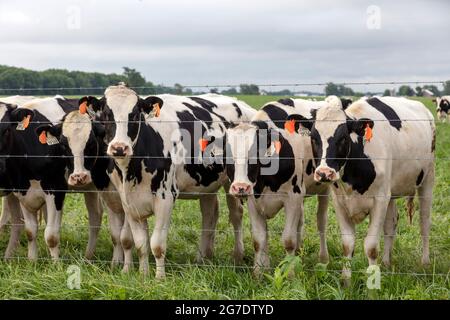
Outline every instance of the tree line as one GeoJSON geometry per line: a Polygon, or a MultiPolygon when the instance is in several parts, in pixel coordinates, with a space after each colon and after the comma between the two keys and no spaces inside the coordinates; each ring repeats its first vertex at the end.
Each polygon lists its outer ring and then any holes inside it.
{"type": "MultiPolygon", "coordinates": [[[[95,72],[70,71],[63,69],[50,69],[42,71],[35,71],[22,68],[0,65],[0,95],[52,95],[56,94],[67,95],[83,95],[88,94],[101,95],[106,87],[123,82],[135,89],[137,93],[143,95],[169,93],[190,95],[194,93],[192,89],[177,83],[173,86],[166,86],[147,81],[143,75],[135,69],[124,66],[122,74],[113,73],[107,74],[95,72]]],[[[241,84],[238,88],[234,87],[224,89],[220,92],[218,88],[213,88],[206,91],[230,95],[258,95],[262,94],[284,96],[292,96],[296,94],[288,89],[277,91],[261,91],[257,84],[241,84]]],[[[426,85],[413,88],[403,84],[395,94],[402,96],[422,96],[427,89],[437,96],[450,94],[450,81],[445,81],[442,92],[436,85],[426,85]]],[[[370,92],[356,92],[351,88],[330,82],[325,86],[324,95],[355,96],[374,95],[370,92]]],[[[383,95],[392,95],[392,90],[386,89],[383,95]]],[[[204,93],[205,91],[196,91],[195,94],[204,93]]]]}

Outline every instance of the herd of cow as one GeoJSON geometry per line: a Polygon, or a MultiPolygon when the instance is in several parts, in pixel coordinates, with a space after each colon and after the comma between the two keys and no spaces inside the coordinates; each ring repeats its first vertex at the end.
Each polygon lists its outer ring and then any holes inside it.
{"type": "MultiPolygon", "coordinates": [[[[37,260],[37,235],[41,208],[46,221],[45,240],[53,259],[59,259],[60,228],[65,195],[69,190],[84,193],[89,220],[89,239],[86,251],[86,258],[93,258],[104,205],[107,209],[113,248],[112,265],[122,264],[125,272],[132,268],[132,248],[136,246],[141,271],[148,274],[150,249],[156,261],[156,278],[164,278],[167,240],[172,209],[176,199],[199,199],[203,224],[198,259],[212,258],[215,230],[219,214],[218,191],[223,187],[235,236],[234,257],[237,262],[243,260],[244,250],[242,225],[243,205],[247,202],[255,253],[254,271],[257,276],[270,264],[268,252],[267,221],[284,208],[286,222],[281,238],[287,254],[294,255],[302,243],[304,219],[303,204],[305,196],[318,196],[317,225],[320,237],[319,262],[326,263],[329,259],[326,238],[328,202],[331,194],[341,233],[344,257],[352,259],[355,243],[355,226],[369,216],[370,221],[363,247],[370,265],[377,264],[379,238],[384,231],[383,263],[389,265],[398,217],[396,198],[406,197],[410,219],[414,209],[414,198],[417,192],[420,206],[420,227],[423,245],[422,263],[429,264],[429,239],[432,192],[434,181],[435,127],[432,114],[422,103],[404,98],[388,97],[363,98],[354,102],[330,96],[323,101],[284,99],[266,104],[258,111],[235,98],[213,94],[193,96],[158,95],[142,98],[124,84],[108,87],[101,98],[89,96],[76,100],[61,97],[43,98],[17,96],[0,99],[0,189],[4,198],[1,225],[11,224],[10,239],[4,258],[11,258],[18,245],[21,232],[24,227],[28,240],[28,259],[37,260]],[[149,240],[147,218],[151,215],[155,216],[153,232],[149,240]]],[[[443,97],[438,103],[438,115],[444,119],[449,111],[449,99],[443,97]]],[[[344,264],[343,275],[348,280],[351,275],[350,264],[344,264]]]]}

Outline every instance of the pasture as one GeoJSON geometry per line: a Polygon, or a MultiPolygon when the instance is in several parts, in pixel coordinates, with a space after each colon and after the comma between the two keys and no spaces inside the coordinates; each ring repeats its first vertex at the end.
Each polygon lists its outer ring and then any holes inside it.
{"type": "MultiPolygon", "coordinates": [[[[26,236],[22,235],[20,248],[12,261],[0,262],[0,299],[369,299],[449,299],[450,291],[450,124],[437,123],[436,158],[436,182],[434,193],[430,247],[432,265],[426,269],[420,266],[421,242],[417,211],[411,226],[408,221],[404,201],[399,202],[400,217],[397,236],[394,247],[392,268],[381,267],[381,290],[368,290],[366,286],[366,275],[367,262],[363,250],[363,241],[367,226],[367,221],[357,227],[357,240],[355,254],[352,264],[353,273],[352,284],[347,288],[341,287],[340,272],[343,262],[340,236],[332,205],[330,206],[327,238],[331,262],[325,267],[318,264],[319,239],[316,226],[316,199],[306,199],[305,210],[305,226],[306,234],[303,247],[297,258],[286,262],[283,247],[280,240],[284,219],[282,212],[269,222],[270,253],[273,270],[260,280],[253,279],[251,271],[253,252],[248,215],[244,211],[245,251],[245,261],[243,265],[234,266],[231,254],[233,247],[233,230],[229,221],[223,191],[220,196],[220,215],[215,242],[215,253],[212,261],[199,265],[195,261],[200,234],[201,218],[198,201],[178,200],[175,205],[168,239],[167,262],[167,278],[163,281],[154,280],[154,260],[150,257],[151,271],[147,278],[138,273],[137,266],[128,274],[122,274],[119,268],[111,271],[110,264],[112,245],[107,226],[106,213],[100,234],[94,262],[86,261],[83,257],[88,235],[87,215],[82,195],[68,193],[65,203],[61,236],[61,262],[55,263],[50,260],[43,238],[43,225],[39,232],[39,262],[33,263],[26,261],[26,236]],[[81,289],[70,290],[67,285],[68,269],[73,264],[81,269],[81,289]],[[297,272],[294,278],[288,278],[283,271],[289,263],[294,264],[297,272]]],[[[239,98],[256,107],[280,97],[262,96],[240,96],[239,98]]],[[[7,245],[9,232],[7,228],[0,236],[0,252],[2,256],[7,245]]],[[[431,100],[423,97],[423,102],[435,113],[435,107],[431,100]]],[[[151,231],[154,221],[150,217],[149,222],[151,231]]]]}

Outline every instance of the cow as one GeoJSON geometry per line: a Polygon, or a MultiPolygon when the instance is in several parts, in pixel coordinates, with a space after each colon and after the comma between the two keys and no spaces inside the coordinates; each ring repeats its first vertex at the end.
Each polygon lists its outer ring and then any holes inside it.
{"type": "Polygon", "coordinates": [[[333,96],[326,99],[328,105],[319,109],[313,115],[314,121],[303,121],[302,125],[309,129],[316,168],[314,174],[315,181],[331,185],[333,201],[341,233],[344,257],[347,259],[342,272],[344,283],[348,285],[351,277],[351,268],[349,262],[353,255],[355,243],[355,226],[369,216],[370,220],[367,234],[364,241],[364,249],[370,266],[377,264],[379,238],[383,227],[385,240],[384,252],[382,261],[386,266],[390,266],[392,249],[398,217],[396,199],[405,196],[408,200],[408,213],[412,219],[414,195],[419,194],[420,212],[420,224],[423,247],[422,260],[423,265],[429,264],[429,234],[431,219],[432,192],[435,176],[434,160],[435,146],[435,127],[432,114],[422,103],[404,98],[389,97],[361,99],[353,103],[344,110],[338,98],[333,96]]]}
{"type": "MultiPolygon", "coordinates": [[[[90,113],[98,113],[106,129],[105,140],[108,144],[106,153],[114,159],[114,164],[119,173],[119,177],[111,177],[111,181],[119,192],[125,213],[139,257],[139,268],[144,274],[148,274],[148,257],[149,253],[147,219],[151,214],[155,214],[155,224],[149,245],[156,261],[156,278],[165,278],[165,261],[169,223],[174,201],[179,197],[183,199],[199,199],[202,216],[202,232],[199,259],[210,258],[213,252],[214,232],[218,217],[218,204],[217,191],[223,186],[227,187],[227,180],[223,164],[218,163],[204,164],[202,158],[203,134],[211,137],[223,135],[227,126],[234,121],[248,121],[255,111],[243,102],[233,98],[212,94],[189,97],[185,96],[163,95],[141,98],[131,89],[123,85],[109,86],[101,99],[88,96],[80,99],[80,106],[86,106],[90,113]]],[[[243,254],[242,223],[242,205],[235,199],[227,194],[227,202],[230,212],[230,217],[235,233],[235,243],[234,256],[236,260],[242,260],[243,254]]]]}
{"type": "MultiPolygon", "coordinates": [[[[131,249],[132,239],[128,238],[129,232],[124,232],[121,239],[122,229],[129,227],[124,222],[124,213],[120,197],[112,184],[109,176],[117,174],[111,159],[106,154],[106,145],[104,141],[105,127],[84,111],[77,109],[66,114],[60,123],[54,125],[48,124],[39,126],[36,130],[37,136],[45,138],[42,142],[47,144],[46,137],[50,136],[57,139],[59,147],[55,153],[58,156],[63,156],[67,158],[67,166],[68,170],[67,185],[73,190],[87,194],[98,193],[106,206],[108,214],[109,227],[113,245],[112,267],[124,262],[124,269],[127,270],[132,265],[132,253],[131,249]],[[125,249],[125,261],[121,243],[125,249]]],[[[93,228],[98,227],[94,224],[93,228]]]]}
{"type": "Polygon", "coordinates": [[[312,152],[309,137],[303,134],[291,135],[293,131],[284,126],[287,116],[293,114],[300,114],[306,118],[311,118],[311,112],[324,105],[323,101],[312,101],[300,99],[282,99],[276,102],[270,102],[263,106],[253,117],[250,124],[244,123],[230,127],[226,133],[226,145],[225,149],[227,162],[226,171],[231,183],[230,193],[239,199],[248,199],[248,209],[252,227],[252,233],[255,252],[254,273],[258,277],[264,269],[269,267],[270,263],[268,254],[267,219],[273,218],[284,206],[286,216],[282,240],[287,254],[294,255],[301,244],[303,236],[303,196],[318,195],[317,224],[320,237],[320,249],[319,258],[322,263],[328,263],[328,253],[326,241],[326,228],[329,186],[314,182],[312,152]],[[273,150],[278,143],[279,150],[273,150]],[[278,138],[272,137],[276,131],[278,138]]]}
{"type": "MultiPolygon", "coordinates": [[[[5,259],[9,259],[12,255],[19,242],[20,234],[23,227],[22,215],[19,200],[15,197],[13,193],[9,192],[10,186],[4,183],[7,179],[7,177],[3,175],[0,178],[0,189],[1,187],[0,195],[4,195],[2,206],[2,211],[0,219],[0,233],[4,229],[6,225],[11,224],[11,228],[10,239],[5,254],[5,259]],[[11,215],[11,210],[14,213],[11,215]]],[[[36,98],[32,96],[15,96],[0,98],[0,103],[9,104],[20,105],[36,98]]],[[[0,159],[0,165],[4,165],[4,159],[0,159]]]]}
{"type": "Polygon", "coordinates": [[[438,97],[432,101],[436,103],[436,112],[439,120],[443,122],[448,121],[446,120],[450,121],[450,96],[441,96],[443,97],[438,97]]]}
{"type": "MultiPolygon", "coordinates": [[[[46,124],[56,124],[70,111],[78,110],[78,100],[69,100],[59,96],[52,98],[39,98],[24,103],[19,107],[12,104],[1,104],[1,138],[0,142],[1,168],[0,172],[3,194],[11,192],[20,200],[20,204],[25,223],[25,227],[28,239],[28,256],[30,260],[37,260],[37,245],[36,240],[38,223],[37,211],[45,205],[47,223],[45,231],[45,239],[53,259],[57,260],[59,256],[59,237],[63,203],[68,186],[65,180],[66,160],[58,157],[58,146],[53,144],[40,144],[35,131],[38,126],[46,124]]],[[[89,239],[85,256],[89,259],[93,257],[99,229],[101,225],[102,209],[96,193],[85,193],[84,197],[88,209],[90,226],[89,239]]],[[[11,230],[11,238],[17,241],[10,241],[5,255],[6,259],[12,254],[17,245],[21,230],[17,227],[11,230]]],[[[18,210],[10,211],[14,227],[22,218],[18,210]]]]}

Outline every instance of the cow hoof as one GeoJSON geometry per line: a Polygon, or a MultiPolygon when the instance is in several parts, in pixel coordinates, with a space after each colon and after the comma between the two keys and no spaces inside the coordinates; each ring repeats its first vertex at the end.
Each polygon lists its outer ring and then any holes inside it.
{"type": "Polygon", "coordinates": [[[429,257],[423,257],[421,261],[423,267],[429,267],[431,263],[430,264],[430,260],[429,257]]]}
{"type": "Polygon", "coordinates": [[[390,268],[391,267],[391,263],[390,259],[383,259],[382,261],[383,265],[387,268],[390,268]]]}
{"type": "Polygon", "coordinates": [[[166,277],[165,271],[157,270],[155,275],[155,279],[158,280],[164,280],[166,277]]]}
{"type": "Polygon", "coordinates": [[[329,255],[327,254],[319,254],[319,262],[323,264],[328,264],[329,262],[329,255]]]}
{"type": "Polygon", "coordinates": [[[244,260],[244,253],[241,251],[236,251],[236,249],[233,253],[233,256],[234,262],[237,266],[238,265],[242,264],[244,260]]]}

